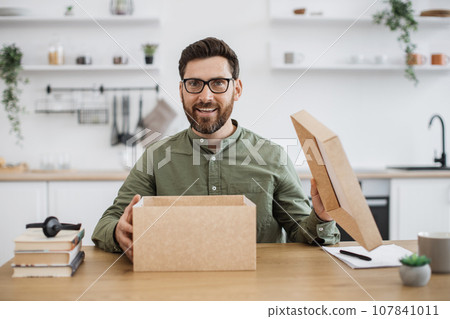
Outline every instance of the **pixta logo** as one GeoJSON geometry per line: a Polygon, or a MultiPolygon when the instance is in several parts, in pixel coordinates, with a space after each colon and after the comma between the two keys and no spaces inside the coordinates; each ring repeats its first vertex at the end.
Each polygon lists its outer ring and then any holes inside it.
{"type": "MultiPolygon", "coordinates": [[[[253,144],[251,140],[247,139],[233,140],[227,139],[228,145],[226,151],[207,152],[201,149],[213,144],[218,145],[222,145],[220,140],[210,140],[201,138],[192,140],[192,165],[197,166],[201,165],[201,157],[205,158],[208,163],[210,160],[217,161],[226,160],[228,165],[246,166],[252,163],[261,166],[267,165],[264,156],[261,152],[263,150],[266,143],[283,148],[285,152],[279,152],[280,156],[278,160],[279,165],[283,166],[288,164],[288,156],[289,146],[298,146],[298,139],[286,139],[280,138],[267,140],[265,139],[259,139],[253,144]],[[237,143],[241,144],[237,149],[237,143]],[[240,154],[237,154],[239,148],[240,154]]],[[[171,161],[171,154],[172,150],[171,145],[167,145],[170,139],[161,139],[162,134],[145,128],[144,130],[136,134],[126,142],[126,164],[130,169],[134,164],[138,170],[153,175],[154,171],[160,169],[166,165],[171,161]],[[137,160],[145,150],[146,154],[146,162],[137,160]],[[155,164],[155,154],[159,153],[157,161],[155,164]]],[[[314,139],[309,139],[304,142],[302,149],[297,155],[294,162],[294,166],[302,166],[307,162],[313,161],[319,165],[324,165],[320,150],[314,139]]],[[[265,153],[267,156],[267,148],[265,153]]]]}
{"type": "MultiPolygon", "coordinates": [[[[126,165],[130,168],[136,165],[136,170],[143,172],[144,170],[144,162],[137,162],[145,150],[147,154],[147,173],[151,175],[153,174],[153,156],[156,149],[163,147],[168,139],[162,140],[162,133],[150,130],[151,129],[144,129],[126,141],[126,165]]],[[[171,161],[171,149],[170,145],[165,148],[165,157],[158,162],[156,166],[158,170],[171,161]]]]}

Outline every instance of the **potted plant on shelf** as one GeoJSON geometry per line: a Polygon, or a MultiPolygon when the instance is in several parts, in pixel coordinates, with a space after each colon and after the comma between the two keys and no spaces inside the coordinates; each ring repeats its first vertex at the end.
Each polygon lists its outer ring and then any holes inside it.
{"type": "Polygon", "coordinates": [[[415,19],[411,0],[384,0],[384,2],[389,4],[391,7],[380,11],[373,15],[373,21],[377,24],[383,24],[388,27],[392,31],[400,31],[400,34],[397,39],[405,53],[405,66],[406,64],[405,75],[406,78],[413,81],[417,86],[418,80],[415,73],[414,68],[409,62],[411,56],[414,52],[416,45],[411,42],[411,32],[418,30],[418,23],[415,19]]]}
{"type": "Polygon", "coordinates": [[[425,286],[428,282],[431,276],[430,259],[423,255],[419,257],[416,253],[405,257],[399,260],[402,264],[399,271],[403,284],[407,286],[425,286]]]}
{"type": "Polygon", "coordinates": [[[19,115],[24,112],[25,108],[19,105],[19,95],[21,91],[18,86],[19,82],[28,83],[27,79],[24,80],[19,77],[19,73],[22,68],[21,65],[21,59],[23,55],[20,49],[13,44],[9,45],[4,45],[0,52],[0,77],[5,83],[6,87],[3,91],[2,100],[3,105],[11,126],[11,130],[10,132],[15,134],[17,139],[17,143],[20,143],[23,139],[20,124],[20,119],[19,115]]]}
{"type": "Polygon", "coordinates": [[[155,44],[147,43],[142,45],[142,48],[144,52],[145,58],[145,63],[147,64],[151,64],[153,63],[153,59],[155,52],[158,47],[158,44],[155,44]]]}
{"type": "Polygon", "coordinates": [[[66,15],[64,16],[73,16],[74,12],[73,11],[73,7],[74,9],[73,5],[68,5],[70,6],[66,6],[66,9],[64,14],[66,15]]]}

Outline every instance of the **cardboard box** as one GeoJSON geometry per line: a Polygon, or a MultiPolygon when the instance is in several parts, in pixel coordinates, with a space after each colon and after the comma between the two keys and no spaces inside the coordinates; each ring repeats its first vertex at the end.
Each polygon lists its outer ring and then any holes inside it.
{"type": "Polygon", "coordinates": [[[214,271],[237,270],[256,270],[256,205],[243,195],[227,196],[165,196],[143,197],[133,210],[133,255],[134,271],[214,271]]]}
{"type": "Polygon", "coordinates": [[[351,167],[340,141],[336,134],[335,134],[304,110],[290,116],[293,123],[312,174],[316,181],[319,194],[326,210],[338,224],[362,246],[368,250],[372,250],[382,244],[382,239],[369,207],[362,192],[357,178],[351,167]]]}

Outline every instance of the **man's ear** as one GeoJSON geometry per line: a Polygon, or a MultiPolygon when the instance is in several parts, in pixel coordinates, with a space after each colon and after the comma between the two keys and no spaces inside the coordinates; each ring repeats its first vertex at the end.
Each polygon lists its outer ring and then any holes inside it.
{"type": "Polygon", "coordinates": [[[238,101],[242,93],[243,88],[242,83],[242,82],[239,78],[234,81],[235,82],[235,86],[234,88],[235,92],[234,97],[234,101],[238,101]]]}
{"type": "Polygon", "coordinates": [[[181,80],[179,83],[179,89],[180,99],[183,100],[182,94],[183,88],[183,83],[181,80]]]}

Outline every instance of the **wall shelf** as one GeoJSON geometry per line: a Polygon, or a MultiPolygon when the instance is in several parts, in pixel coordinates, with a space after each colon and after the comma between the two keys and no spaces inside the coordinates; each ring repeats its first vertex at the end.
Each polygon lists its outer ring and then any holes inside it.
{"type": "MultiPolygon", "coordinates": [[[[361,64],[357,65],[349,64],[329,64],[327,65],[315,65],[310,68],[310,70],[337,71],[389,71],[404,70],[406,65],[390,64],[379,65],[367,64],[361,64]]],[[[423,65],[421,66],[416,66],[414,71],[445,72],[450,72],[450,66],[441,66],[423,65]]],[[[308,69],[310,65],[273,65],[272,68],[274,70],[294,70],[303,71],[308,69]]]]}
{"type": "Polygon", "coordinates": [[[139,71],[143,70],[148,71],[158,71],[159,67],[156,65],[141,65],[143,66],[135,65],[23,65],[23,71],[32,72],[47,72],[70,71],[139,71]]]}
{"type": "MultiPolygon", "coordinates": [[[[62,24],[94,22],[90,17],[84,16],[83,17],[71,16],[56,17],[52,16],[4,16],[0,18],[0,24],[11,23],[43,23],[62,24]]],[[[94,17],[94,20],[100,23],[127,23],[125,24],[134,23],[159,23],[160,19],[156,16],[105,16],[101,17],[94,17]]]]}
{"type": "MultiPolygon", "coordinates": [[[[290,23],[296,23],[301,24],[306,23],[310,24],[323,23],[328,24],[339,23],[352,24],[358,17],[328,16],[319,16],[297,15],[271,15],[271,22],[281,23],[285,22],[290,23]]],[[[416,16],[416,19],[420,26],[450,26],[450,18],[440,17],[426,17],[416,16]]],[[[357,23],[371,24],[375,25],[371,16],[364,16],[357,20],[357,23]]]]}

